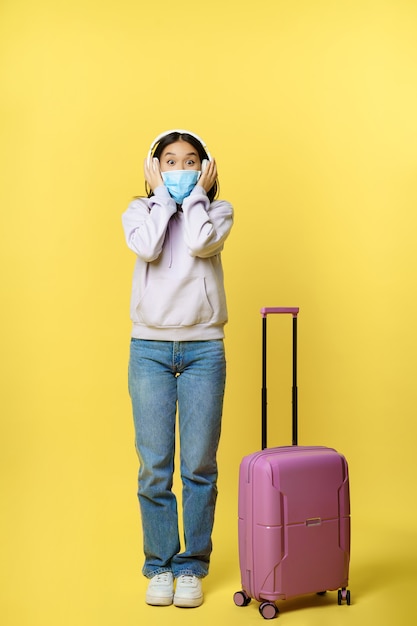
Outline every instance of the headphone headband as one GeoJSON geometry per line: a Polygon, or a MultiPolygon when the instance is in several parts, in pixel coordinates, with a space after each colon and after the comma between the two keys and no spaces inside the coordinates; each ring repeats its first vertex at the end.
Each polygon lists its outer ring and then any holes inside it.
{"type": "Polygon", "coordinates": [[[162,133],[155,138],[152,143],[150,147],[148,155],[148,159],[150,159],[153,151],[156,145],[166,136],[172,133],[187,134],[191,136],[197,140],[202,146],[206,152],[209,159],[211,162],[212,158],[206,146],[206,145],[202,138],[196,134],[188,130],[182,129],[172,129],[162,133]]]}

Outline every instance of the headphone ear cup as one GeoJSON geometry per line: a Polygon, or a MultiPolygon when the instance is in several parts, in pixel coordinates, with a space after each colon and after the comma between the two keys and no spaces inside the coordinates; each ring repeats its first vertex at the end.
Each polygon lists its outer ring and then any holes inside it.
{"type": "Polygon", "coordinates": [[[204,172],[208,164],[208,160],[206,159],[205,158],[202,162],[201,167],[201,173],[205,173],[204,172]]]}

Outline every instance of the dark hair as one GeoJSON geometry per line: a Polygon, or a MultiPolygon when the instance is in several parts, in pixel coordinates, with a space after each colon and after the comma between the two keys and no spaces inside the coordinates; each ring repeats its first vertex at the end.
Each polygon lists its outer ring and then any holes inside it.
{"type": "MultiPolygon", "coordinates": [[[[175,131],[164,136],[155,147],[152,156],[160,159],[160,156],[165,148],[169,145],[180,140],[190,143],[197,151],[200,159],[202,161],[209,158],[207,153],[202,144],[193,136],[187,133],[180,133],[175,131]]],[[[207,195],[211,203],[214,200],[218,193],[219,186],[217,179],[207,194],[207,195]]],[[[147,183],[144,184],[149,198],[154,193],[148,187],[147,183]]]]}

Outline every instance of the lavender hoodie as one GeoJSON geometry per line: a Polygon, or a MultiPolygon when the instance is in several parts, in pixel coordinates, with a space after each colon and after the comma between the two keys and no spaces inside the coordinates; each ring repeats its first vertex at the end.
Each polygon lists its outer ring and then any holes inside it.
{"type": "Polygon", "coordinates": [[[155,188],[152,198],[139,198],[132,201],[122,218],[127,245],[137,256],[133,278],[131,301],[132,337],[150,340],[183,341],[221,339],[224,335],[224,326],[227,321],[227,310],[220,253],[233,224],[233,208],[228,202],[220,200],[210,202],[204,189],[198,184],[184,201],[180,212],[165,186],[155,188]]]}

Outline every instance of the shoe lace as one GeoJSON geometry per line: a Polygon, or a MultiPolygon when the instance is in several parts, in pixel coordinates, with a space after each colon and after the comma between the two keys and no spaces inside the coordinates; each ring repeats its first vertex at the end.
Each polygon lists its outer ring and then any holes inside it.
{"type": "Polygon", "coordinates": [[[191,575],[184,574],[179,577],[182,583],[187,584],[192,584],[194,581],[194,577],[195,576],[191,575]]]}
{"type": "Polygon", "coordinates": [[[169,573],[167,572],[163,572],[161,573],[156,575],[155,580],[158,583],[164,583],[168,582],[169,578],[169,573]]]}

